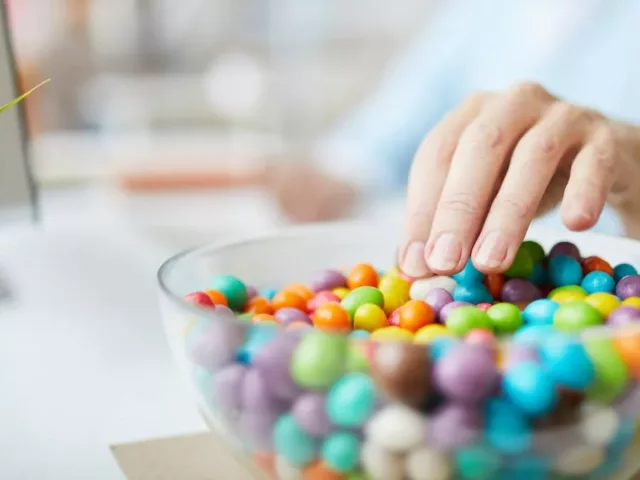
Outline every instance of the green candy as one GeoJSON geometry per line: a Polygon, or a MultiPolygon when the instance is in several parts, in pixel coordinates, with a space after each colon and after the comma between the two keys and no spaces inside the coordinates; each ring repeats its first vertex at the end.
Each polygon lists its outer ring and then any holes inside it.
{"type": "Polygon", "coordinates": [[[629,379],[628,371],[626,366],[616,351],[611,341],[606,338],[596,338],[598,339],[585,340],[585,348],[594,365],[596,377],[594,381],[587,391],[587,395],[589,399],[595,402],[606,403],[610,403],[617,399],[624,391],[629,379]]]}
{"type": "Polygon", "coordinates": [[[557,287],[549,292],[548,298],[552,298],[556,294],[564,292],[573,292],[583,294],[586,296],[588,295],[587,291],[579,285],[567,285],[565,286],[557,287]]]}
{"type": "Polygon", "coordinates": [[[382,308],[384,305],[384,297],[382,292],[377,288],[369,286],[363,286],[355,289],[350,292],[342,299],[341,304],[353,320],[356,311],[361,305],[368,304],[373,304],[382,308]]]}
{"type": "Polygon", "coordinates": [[[236,277],[229,275],[221,275],[214,278],[210,284],[209,288],[221,292],[225,297],[227,299],[229,308],[236,311],[241,311],[246,305],[248,298],[248,294],[247,289],[244,283],[236,277]]]}
{"type": "Polygon", "coordinates": [[[587,328],[603,324],[603,318],[600,312],[595,308],[589,304],[580,300],[562,303],[554,315],[553,321],[553,325],[557,330],[568,333],[577,333],[587,328]]]}
{"type": "Polygon", "coordinates": [[[319,331],[312,331],[303,338],[296,348],[292,356],[290,370],[293,380],[299,385],[305,388],[320,389],[329,387],[342,376],[346,364],[348,340],[345,336],[324,333],[319,331]]]}
{"type": "Polygon", "coordinates": [[[532,275],[534,267],[534,262],[528,250],[521,246],[518,250],[514,259],[510,267],[505,271],[505,276],[513,278],[528,278],[532,275]]]}
{"type": "Polygon", "coordinates": [[[254,313],[249,312],[245,313],[238,315],[238,319],[242,321],[247,323],[251,323],[251,319],[255,316],[255,313],[254,313]]]}
{"type": "Polygon", "coordinates": [[[519,329],[523,323],[520,310],[517,306],[510,303],[499,303],[488,308],[487,314],[495,331],[500,334],[507,334],[512,333],[519,329]]]}
{"type": "Polygon", "coordinates": [[[546,257],[545,249],[537,242],[532,240],[528,240],[523,242],[520,248],[528,252],[533,262],[538,264],[543,263],[546,257]]]}
{"type": "Polygon", "coordinates": [[[365,473],[361,472],[354,472],[352,473],[351,473],[347,476],[346,480],[369,480],[369,478],[365,473]]]}
{"type": "Polygon", "coordinates": [[[463,306],[453,309],[448,315],[446,321],[447,328],[455,335],[461,337],[465,336],[471,330],[480,328],[492,330],[492,325],[487,313],[474,306],[463,306]]]}
{"type": "Polygon", "coordinates": [[[353,372],[368,373],[370,368],[368,360],[362,352],[361,349],[352,344],[350,344],[347,351],[346,366],[346,370],[349,372],[353,372]]]}

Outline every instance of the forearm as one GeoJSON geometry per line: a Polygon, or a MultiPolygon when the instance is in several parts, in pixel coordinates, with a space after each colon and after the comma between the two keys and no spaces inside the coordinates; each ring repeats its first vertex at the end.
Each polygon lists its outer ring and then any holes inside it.
{"type": "Polygon", "coordinates": [[[622,149],[624,157],[620,163],[620,168],[609,198],[609,203],[617,212],[624,225],[626,236],[640,240],[640,126],[622,126],[617,140],[627,147],[622,149]]]}

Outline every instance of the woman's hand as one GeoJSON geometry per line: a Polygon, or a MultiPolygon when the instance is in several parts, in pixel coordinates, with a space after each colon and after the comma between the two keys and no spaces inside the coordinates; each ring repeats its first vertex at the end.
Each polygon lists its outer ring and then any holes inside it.
{"type": "Polygon", "coordinates": [[[628,197],[628,191],[640,183],[637,172],[639,135],[635,127],[612,121],[593,111],[562,102],[537,84],[522,84],[502,94],[475,94],[447,116],[427,136],[417,152],[410,174],[406,213],[405,238],[398,263],[407,274],[418,277],[430,274],[450,274],[462,269],[466,261],[471,257],[476,267],[486,273],[504,270],[509,266],[533,218],[561,203],[562,220],[569,229],[579,231],[594,227],[607,201],[623,203],[628,197]]]}

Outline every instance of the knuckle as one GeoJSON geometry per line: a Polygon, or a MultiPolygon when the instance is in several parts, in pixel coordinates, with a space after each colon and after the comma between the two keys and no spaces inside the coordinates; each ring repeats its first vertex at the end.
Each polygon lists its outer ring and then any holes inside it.
{"type": "Polygon", "coordinates": [[[474,217],[480,213],[480,206],[473,195],[461,192],[448,195],[442,197],[439,206],[441,209],[449,214],[456,214],[470,217],[474,217]]]}
{"type": "Polygon", "coordinates": [[[472,93],[466,99],[465,103],[470,106],[474,106],[482,104],[486,102],[491,96],[490,92],[480,90],[472,93]]]}
{"type": "Polygon", "coordinates": [[[499,197],[495,199],[493,208],[502,216],[515,219],[523,219],[531,217],[535,212],[533,204],[520,198],[515,198],[512,196],[506,196],[501,198],[499,197]]]}
{"type": "Polygon", "coordinates": [[[538,161],[550,161],[556,158],[561,152],[561,141],[558,135],[553,132],[542,132],[531,138],[529,147],[532,155],[530,155],[538,161]]]}
{"type": "Polygon", "coordinates": [[[597,166],[598,170],[604,173],[613,173],[617,167],[617,146],[618,140],[614,131],[609,125],[604,125],[598,129],[593,146],[593,153],[594,161],[597,166]]]}
{"type": "Polygon", "coordinates": [[[504,141],[504,133],[501,127],[494,123],[483,120],[479,120],[473,122],[465,131],[462,136],[461,142],[467,144],[471,147],[484,147],[492,150],[496,150],[500,148],[504,141]]]}
{"type": "Polygon", "coordinates": [[[512,87],[511,93],[516,96],[520,96],[530,98],[550,98],[551,96],[543,86],[538,83],[534,82],[523,82],[519,83],[512,87]]]}

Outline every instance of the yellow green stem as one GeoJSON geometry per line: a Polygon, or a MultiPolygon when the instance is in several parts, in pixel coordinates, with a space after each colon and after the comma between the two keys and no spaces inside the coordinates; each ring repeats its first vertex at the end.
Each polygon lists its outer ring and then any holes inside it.
{"type": "Polygon", "coordinates": [[[50,81],[50,79],[47,79],[42,82],[21,95],[3,106],[0,107],[0,113],[15,105],[31,94],[34,91],[50,81]]]}

